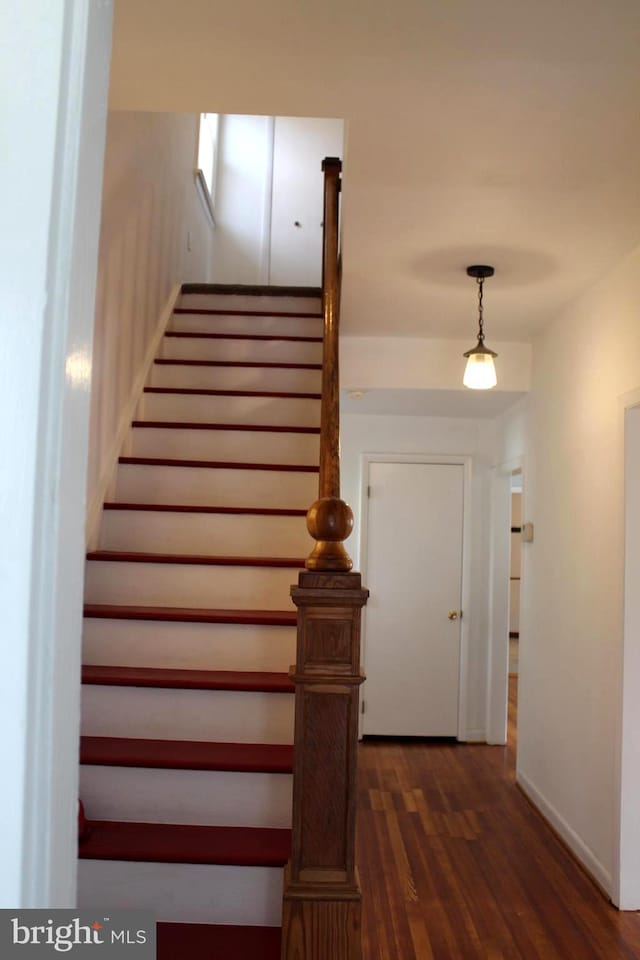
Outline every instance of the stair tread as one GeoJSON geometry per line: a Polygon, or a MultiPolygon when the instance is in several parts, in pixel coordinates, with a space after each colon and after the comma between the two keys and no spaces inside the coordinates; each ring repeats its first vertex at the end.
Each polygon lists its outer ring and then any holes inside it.
{"type": "Polygon", "coordinates": [[[284,318],[321,319],[323,315],[321,311],[279,311],[240,309],[207,308],[197,307],[175,307],[173,313],[177,315],[197,315],[251,317],[274,318],[284,318]]]}
{"type": "Polygon", "coordinates": [[[157,945],[157,960],[175,960],[180,957],[189,960],[280,960],[281,942],[281,927],[241,926],[158,922],[156,939],[157,945]]]}
{"type": "Polygon", "coordinates": [[[189,565],[245,566],[254,567],[301,568],[306,564],[303,558],[271,557],[219,556],[177,554],[108,550],[89,551],[86,556],[88,561],[115,562],[138,562],[164,564],[189,565]]]}
{"type": "Polygon", "coordinates": [[[126,766],[152,768],[253,772],[292,773],[293,747],[287,744],[265,744],[144,739],[83,736],[80,742],[80,763],[87,765],[126,766]]]}
{"type": "Polygon", "coordinates": [[[212,396],[241,397],[264,398],[321,400],[321,394],[316,392],[277,391],[253,390],[212,389],[198,388],[157,387],[145,386],[144,393],[152,394],[166,394],[212,396]]]}
{"type": "Polygon", "coordinates": [[[185,607],[109,604],[98,604],[90,603],[84,605],[84,616],[89,618],[141,620],[176,622],[188,622],[296,626],[297,614],[295,610],[273,610],[205,608],[189,608],[185,607]]]}
{"type": "Polygon", "coordinates": [[[239,361],[217,360],[184,359],[162,358],[155,358],[154,363],[159,365],[174,366],[212,367],[247,368],[297,370],[322,370],[322,363],[306,363],[263,361],[239,361]]]}
{"type": "Polygon", "coordinates": [[[113,665],[84,665],[82,669],[82,682],[86,684],[117,686],[132,686],[174,689],[224,690],[279,693],[293,693],[294,687],[286,673],[259,671],[227,671],[137,667],[113,665]]]}
{"type": "Polygon", "coordinates": [[[162,421],[134,420],[131,426],[135,428],[204,430],[221,431],[290,433],[301,434],[320,434],[320,427],[304,426],[225,423],[216,423],[192,421],[162,421]]]}
{"type": "Polygon", "coordinates": [[[267,297],[316,299],[321,303],[322,287],[310,285],[274,284],[216,283],[206,282],[184,282],[181,287],[182,296],[195,295],[223,295],[231,298],[235,296],[254,297],[267,297]]]}
{"type": "Polygon", "coordinates": [[[118,462],[122,464],[160,466],[240,470],[263,470],[273,472],[296,472],[319,473],[319,466],[304,464],[290,464],[232,461],[216,461],[192,459],[145,457],[121,456],[118,462]]]}
{"type": "Polygon", "coordinates": [[[87,838],[81,842],[79,854],[82,859],[97,859],[205,864],[222,864],[244,866],[284,866],[290,854],[290,829],[250,827],[229,827],[118,821],[87,820],[87,838]]]}
{"type": "Polygon", "coordinates": [[[217,506],[178,504],[161,504],[107,501],[103,506],[105,510],[148,511],[165,512],[227,514],[242,515],[241,514],[275,516],[288,516],[305,517],[307,512],[304,508],[282,508],[217,506]]]}
{"type": "Polygon", "coordinates": [[[323,336],[305,336],[278,334],[232,333],[225,332],[213,333],[167,330],[164,335],[170,338],[229,340],[283,341],[288,342],[296,342],[319,343],[323,342],[323,336]]]}

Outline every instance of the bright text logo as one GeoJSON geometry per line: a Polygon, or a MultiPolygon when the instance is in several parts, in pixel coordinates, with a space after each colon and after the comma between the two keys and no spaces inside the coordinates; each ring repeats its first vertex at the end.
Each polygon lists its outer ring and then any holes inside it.
{"type": "Polygon", "coordinates": [[[103,959],[122,957],[124,953],[133,960],[155,960],[155,917],[148,911],[116,910],[104,915],[97,912],[89,915],[88,911],[54,910],[48,911],[36,910],[14,911],[1,910],[0,915],[0,957],[4,960],[23,960],[72,953],[72,960],[90,957],[103,959]]]}

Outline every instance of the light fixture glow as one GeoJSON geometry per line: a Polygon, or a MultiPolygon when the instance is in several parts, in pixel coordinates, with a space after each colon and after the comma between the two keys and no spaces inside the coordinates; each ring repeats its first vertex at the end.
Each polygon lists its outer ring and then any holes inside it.
{"type": "Polygon", "coordinates": [[[493,267],[486,265],[475,265],[467,267],[467,274],[476,278],[478,285],[479,330],[477,345],[463,355],[468,359],[463,379],[463,385],[471,389],[490,389],[496,386],[497,380],[494,359],[497,354],[484,345],[483,294],[483,285],[485,278],[492,276],[495,272],[493,267]]]}
{"type": "Polygon", "coordinates": [[[482,354],[476,353],[468,357],[463,380],[463,384],[467,387],[473,389],[489,389],[495,387],[497,383],[497,379],[493,357],[487,354],[482,354]]]}

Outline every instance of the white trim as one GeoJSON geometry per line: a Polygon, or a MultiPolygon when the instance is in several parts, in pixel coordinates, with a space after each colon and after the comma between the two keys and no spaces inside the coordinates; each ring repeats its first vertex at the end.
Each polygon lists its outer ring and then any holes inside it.
{"type": "Polygon", "coordinates": [[[203,171],[197,167],[194,173],[194,180],[197,192],[201,201],[202,206],[208,221],[212,228],[216,227],[213,201],[205,179],[203,171]]]}
{"type": "Polygon", "coordinates": [[[593,852],[541,792],[534,785],[520,769],[517,775],[517,782],[522,791],[546,819],[600,887],[609,895],[612,887],[612,879],[611,875],[593,852]]]}
{"type": "MultiPolygon", "coordinates": [[[[361,453],[360,458],[360,542],[359,551],[363,583],[367,583],[368,507],[367,487],[369,483],[369,463],[394,463],[454,464],[463,466],[463,523],[461,605],[463,614],[460,624],[459,694],[458,699],[458,740],[463,741],[481,739],[479,730],[467,730],[468,672],[468,659],[471,600],[471,510],[472,457],[468,455],[451,455],[396,453],[361,453]]],[[[365,606],[362,627],[362,660],[366,670],[366,610],[365,606]]]]}
{"type": "Polygon", "coordinates": [[[86,533],[86,542],[89,549],[94,549],[98,543],[100,523],[103,505],[109,490],[115,479],[119,459],[130,431],[132,421],[151,368],[181,291],[181,283],[177,282],[172,289],[161,313],[153,335],[149,343],[146,353],[130,391],[128,399],[121,411],[113,442],[104,457],[104,465],[92,497],[87,514],[86,533]]]}
{"type": "Polygon", "coordinates": [[[640,910],[640,881],[638,877],[638,865],[640,861],[640,820],[638,816],[638,748],[637,744],[638,686],[640,603],[637,588],[640,554],[638,546],[638,518],[640,514],[640,499],[638,483],[640,452],[640,388],[619,397],[619,408],[622,414],[625,470],[624,486],[624,582],[623,639],[618,700],[620,707],[617,718],[615,765],[614,852],[614,884],[611,894],[614,903],[622,910],[640,910]]]}
{"type": "Polygon", "coordinates": [[[270,283],[271,271],[272,220],[273,216],[273,185],[274,165],[275,133],[276,117],[267,117],[266,139],[267,143],[264,182],[263,215],[260,272],[260,282],[267,285],[270,283]]]}
{"type": "Polygon", "coordinates": [[[513,473],[520,471],[523,476],[523,507],[526,490],[526,482],[524,457],[520,456],[494,467],[492,476],[490,566],[489,585],[489,618],[487,664],[487,708],[486,722],[487,742],[493,744],[506,744],[507,734],[509,638],[509,605],[510,536],[509,521],[511,513],[511,486],[510,479],[513,473]]]}
{"type": "Polygon", "coordinates": [[[640,388],[627,392],[618,397],[619,408],[624,412],[637,406],[640,406],[640,388]]]}
{"type": "MultiPolygon", "coordinates": [[[[30,541],[21,545],[21,564],[31,563],[27,601],[29,620],[25,638],[28,706],[23,727],[24,780],[14,768],[13,776],[24,796],[23,849],[19,902],[1,904],[7,907],[73,907],[76,887],[80,646],[81,642],[84,551],[84,514],[88,444],[90,362],[95,302],[96,275],[111,43],[112,5],[109,0],[97,5],[91,0],[67,0],[44,14],[52,27],[62,21],[57,52],[61,61],[49,80],[56,86],[50,97],[57,114],[51,208],[42,208],[42,222],[48,225],[46,276],[33,276],[36,287],[43,279],[46,295],[38,318],[42,334],[19,373],[29,384],[29,398],[37,399],[37,458],[33,475],[23,478],[33,484],[33,526],[30,541]],[[40,363],[39,340],[46,345],[40,363]]],[[[51,39],[36,12],[30,9],[34,40],[51,39]]],[[[36,425],[30,418],[22,425],[25,432],[36,437],[36,425]]],[[[43,152],[52,146],[50,132],[44,131],[43,152]]],[[[11,636],[12,644],[22,642],[17,633],[11,636]]],[[[15,102],[21,103],[21,91],[17,89],[15,102]]]]}
{"type": "Polygon", "coordinates": [[[469,743],[473,742],[482,743],[487,743],[486,734],[486,730],[483,728],[469,728],[466,732],[465,741],[469,743]]]}

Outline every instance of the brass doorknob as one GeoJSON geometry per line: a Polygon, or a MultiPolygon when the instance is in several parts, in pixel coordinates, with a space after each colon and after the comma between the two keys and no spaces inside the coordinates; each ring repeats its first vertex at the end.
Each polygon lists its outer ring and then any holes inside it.
{"type": "Polygon", "coordinates": [[[455,610],[449,610],[448,615],[448,619],[453,621],[458,619],[458,612],[455,610]]]}

